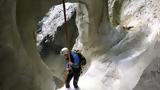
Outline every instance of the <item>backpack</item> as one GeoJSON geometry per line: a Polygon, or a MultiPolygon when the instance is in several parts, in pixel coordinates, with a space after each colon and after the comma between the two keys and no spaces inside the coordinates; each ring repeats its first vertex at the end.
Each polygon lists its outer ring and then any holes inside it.
{"type": "MultiPolygon", "coordinates": [[[[80,61],[79,62],[78,66],[75,67],[81,66],[87,65],[86,64],[87,62],[85,58],[80,52],[79,50],[74,50],[74,51],[78,56],[80,61]]],[[[72,55],[73,54],[70,54],[71,60],[71,62],[75,63],[74,58],[72,55]]],[[[74,67],[76,66],[72,66],[74,67]]]]}
{"type": "Polygon", "coordinates": [[[80,59],[80,65],[82,66],[86,65],[87,62],[85,57],[81,54],[79,50],[75,50],[78,55],[80,59]]]}

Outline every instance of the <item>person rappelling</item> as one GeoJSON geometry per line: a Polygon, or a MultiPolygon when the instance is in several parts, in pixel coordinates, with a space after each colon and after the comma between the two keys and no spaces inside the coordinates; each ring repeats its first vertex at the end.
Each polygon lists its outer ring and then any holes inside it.
{"type": "Polygon", "coordinates": [[[66,48],[62,48],[60,52],[60,54],[64,56],[65,60],[65,69],[67,72],[67,76],[65,82],[65,84],[66,88],[70,88],[70,82],[73,77],[73,85],[75,89],[79,89],[78,82],[80,74],[81,74],[82,68],[86,63],[86,59],[85,58],[79,51],[73,50],[69,51],[69,49],[65,47],[66,48]]]}
{"type": "MultiPolygon", "coordinates": [[[[65,69],[67,73],[65,74],[67,74],[65,78],[65,84],[66,88],[70,88],[70,82],[73,77],[73,85],[75,89],[79,89],[78,82],[82,69],[82,65],[83,67],[86,63],[86,60],[84,56],[78,51],[80,50],[71,50],[68,48],[65,47],[61,49],[60,54],[64,56],[65,60],[65,69]]],[[[65,0],[63,0],[63,4],[64,20],[65,34],[66,46],[70,47],[69,41],[68,38],[67,21],[66,15],[65,0]]]]}

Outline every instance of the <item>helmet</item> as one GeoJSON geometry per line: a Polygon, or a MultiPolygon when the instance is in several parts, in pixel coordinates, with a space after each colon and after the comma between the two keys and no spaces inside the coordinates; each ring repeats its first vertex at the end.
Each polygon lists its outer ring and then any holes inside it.
{"type": "Polygon", "coordinates": [[[65,47],[61,49],[60,54],[63,55],[68,54],[69,49],[65,47]]]}

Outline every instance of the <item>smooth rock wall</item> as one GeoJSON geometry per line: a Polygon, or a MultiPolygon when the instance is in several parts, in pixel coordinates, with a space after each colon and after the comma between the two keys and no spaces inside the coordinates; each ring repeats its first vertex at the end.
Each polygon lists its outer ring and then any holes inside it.
{"type": "Polygon", "coordinates": [[[50,72],[48,68],[42,61],[36,49],[35,36],[34,32],[36,29],[37,24],[40,19],[47,12],[51,5],[54,5],[53,1],[49,0],[1,0],[0,3],[0,55],[0,72],[1,70],[0,77],[0,90],[54,90],[55,86],[54,79],[51,72],[50,72]]]}

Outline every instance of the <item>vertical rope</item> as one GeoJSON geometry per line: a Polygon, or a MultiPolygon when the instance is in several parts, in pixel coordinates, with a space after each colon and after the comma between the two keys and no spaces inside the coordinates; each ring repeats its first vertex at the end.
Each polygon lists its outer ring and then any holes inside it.
{"type": "MultiPolygon", "coordinates": [[[[63,0],[63,6],[64,18],[64,22],[66,23],[64,23],[65,37],[65,45],[69,50],[69,55],[68,53],[69,61],[70,62],[71,62],[70,51],[71,51],[70,46],[69,39],[68,38],[69,34],[68,36],[69,32],[68,34],[67,24],[66,13],[65,0],[63,0]]],[[[65,72],[64,75],[64,80],[68,79],[67,78],[67,72],[65,72]]],[[[65,82],[65,80],[63,84],[64,86],[65,82]]]]}
{"type": "Polygon", "coordinates": [[[68,35],[67,22],[66,13],[65,0],[63,0],[63,6],[64,18],[64,24],[65,36],[65,47],[69,47],[68,42],[68,35]]]}
{"type": "MultiPolygon", "coordinates": [[[[64,22],[66,23],[64,23],[65,37],[65,46],[69,49],[69,53],[71,51],[70,46],[69,39],[68,38],[69,34],[68,36],[69,32],[68,34],[67,23],[66,13],[65,0],[63,0],[63,4],[64,18],[64,22]]],[[[71,61],[70,58],[70,53],[69,56],[69,63],[71,61]]]]}

